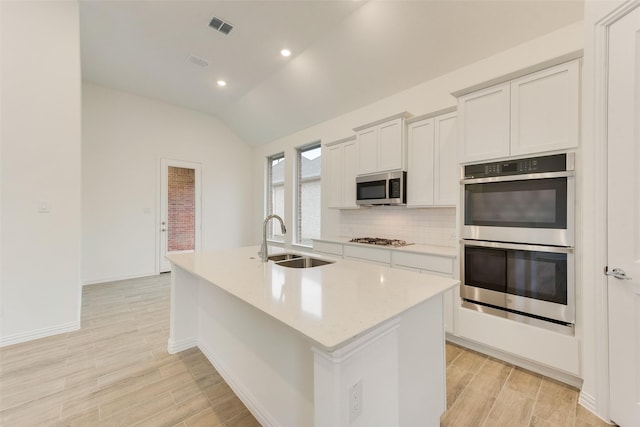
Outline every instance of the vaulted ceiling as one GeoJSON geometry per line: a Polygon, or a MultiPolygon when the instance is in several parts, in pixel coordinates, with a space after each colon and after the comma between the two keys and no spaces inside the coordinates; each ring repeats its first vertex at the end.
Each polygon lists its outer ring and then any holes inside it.
{"type": "Polygon", "coordinates": [[[341,0],[254,1],[248,0],[218,1],[161,0],[152,1],[80,0],[82,76],[84,80],[168,102],[207,113],[219,118],[251,145],[262,144],[339,115],[580,20],[583,16],[583,2],[574,0],[432,1],[375,0],[365,1],[341,0]],[[208,26],[214,16],[234,26],[228,36],[208,26]],[[288,58],[280,55],[281,48],[289,48],[293,54],[288,58]],[[221,79],[228,83],[220,88],[216,82],[221,79]]]}

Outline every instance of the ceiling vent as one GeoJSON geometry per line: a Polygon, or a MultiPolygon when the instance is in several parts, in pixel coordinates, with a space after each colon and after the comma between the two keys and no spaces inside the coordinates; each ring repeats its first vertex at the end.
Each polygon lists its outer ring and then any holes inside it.
{"type": "Polygon", "coordinates": [[[209,65],[208,61],[202,58],[192,54],[188,56],[188,61],[198,66],[202,67],[206,67],[209,65]]]}
{"type": "Polygon", "coordinates": [[[217,17],[213,17],[208,26],[226,35],[230,33],[233,28],[234,27],[230,24],[217,17]]]}

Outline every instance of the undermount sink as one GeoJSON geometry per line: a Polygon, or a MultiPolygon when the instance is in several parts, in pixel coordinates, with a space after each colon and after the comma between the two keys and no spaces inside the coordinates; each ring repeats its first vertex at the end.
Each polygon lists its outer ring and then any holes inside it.
{"type": "Polygon", "coordinates": [[[291,253],[285,253],[281,254],[276,254],[268,256],[268,260],[278,262],[278,261],[282,261],[294,259],[303,257],[302,256],[302,255],[291,253]]]}
{"type": "Polygon", "coordinates": [[[305,256],[282,261],[275,263],[283,267],[296,268],[308,268],[320,266],[334,263],[336,261],[328,261],[316,258],[308,257],[305,256]]]}

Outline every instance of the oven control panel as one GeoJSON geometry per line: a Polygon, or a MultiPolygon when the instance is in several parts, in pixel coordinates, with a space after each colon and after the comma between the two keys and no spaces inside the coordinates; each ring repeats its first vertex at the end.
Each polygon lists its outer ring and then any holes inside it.
{"type": "Polygon", "coordinates": [[[466,179],[526,174],[537,173],[567,171],[567,154],[559,154],[557,155],[512,160],[471,165],[464,166],[464,176],[466,179]]]}

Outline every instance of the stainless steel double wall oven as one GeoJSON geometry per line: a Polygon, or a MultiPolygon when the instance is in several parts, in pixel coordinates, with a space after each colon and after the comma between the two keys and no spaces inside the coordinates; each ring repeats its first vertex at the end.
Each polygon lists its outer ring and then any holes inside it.
{"type": "Polygon", "coordinates": [[[572,334],[575,319],[574,235],[575,173],[573,152],[556,155],[464,166],[464,178],[462,182],[462,278],[461,295],[464,307],[572,334]]]}

